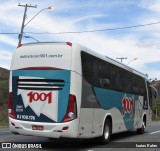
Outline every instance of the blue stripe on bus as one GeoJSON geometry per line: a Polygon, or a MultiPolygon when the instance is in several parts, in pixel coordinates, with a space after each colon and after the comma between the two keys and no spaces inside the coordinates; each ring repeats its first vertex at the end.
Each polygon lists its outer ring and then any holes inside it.
{"type": "Polygon", "coordinates": [[[38,77],[48,79],[62,79],[66,82],[70,82],[70,71],[68,70],[14,70],[13,69],[12,76],[27,76],[31,77],[30,76],[34,77],[38,77]]]}
{"type": "Polygon", "coordinates": [[[117,91],[110,90],[96,87],[94,87],[94,90],[98,101],[100,105],[103,109],[108,110],[113,108],[117,108],[122,114],[125,125],[128,130],[132,129],[134,125],[135,109],[135,101],[138,101],[138,95],[131,94],[117,91]],[[123,110],[122,101],[125,96],[128,98],[132,98],[133,96],[134,100],[134,104],[132,116],[131,117],[131,113],[125,113],[125,115],[123,115],[123,110]]]}

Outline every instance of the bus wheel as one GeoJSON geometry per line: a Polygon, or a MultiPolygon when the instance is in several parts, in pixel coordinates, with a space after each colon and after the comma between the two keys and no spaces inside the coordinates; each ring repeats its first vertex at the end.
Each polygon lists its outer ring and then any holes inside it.
{"type": "Polygon", "coordinates": [[[111,124],[109,120],[107,119],[106,119],[103,130],[103,134],[100,139],[101,143],[104,144],[108,143],[110,139],[111,135],[111,124]]]}
{"type": "Polygon", "coordinates": [[[137,130],[138,135],[139,134],[143,134],[145,130],[146,124],[145,125],[145,120],[143,118],[142,127],[138,129],[137,130]]]}

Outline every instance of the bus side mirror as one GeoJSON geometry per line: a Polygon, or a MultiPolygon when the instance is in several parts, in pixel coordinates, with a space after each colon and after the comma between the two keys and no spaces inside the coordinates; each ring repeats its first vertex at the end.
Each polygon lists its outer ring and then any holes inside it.
{"type": "Polygon", "coordinates": [[[106,86],[110,84],[110,80],[108,79],[106,79],[100,78],[100,85],[102,86],[106,86]]]}

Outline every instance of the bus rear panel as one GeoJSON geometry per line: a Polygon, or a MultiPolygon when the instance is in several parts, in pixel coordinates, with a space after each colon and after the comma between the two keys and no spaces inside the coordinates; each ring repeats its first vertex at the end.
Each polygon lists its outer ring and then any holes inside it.
{"type": "Polygon", "coordinates": [[[71,61],[72,47],[66,43],[58,44],[29,45],[25,45],[16,49],[15,53],[13,55],[10,78],[9,108],[9,125],[12,132],[21,134],[30,135],[59,138],[60,137],[77,137],[77,132],[72,130],[77,128],[78,124],[77,115],[77,102],[75,94],[70,94],[71,76],[71,61]]]}

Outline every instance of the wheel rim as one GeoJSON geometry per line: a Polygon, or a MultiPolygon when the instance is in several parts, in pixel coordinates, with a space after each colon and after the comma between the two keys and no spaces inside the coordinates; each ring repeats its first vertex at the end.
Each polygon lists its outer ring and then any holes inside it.
{"type": "Polygon", "coordinates": [[[110,126],[106,125],[104,131],[104,136],[105,140],[107,140],[109,136],[109,127],[110,126]]]}
{"type": "Polygon", "coordinates": [[[145,127],[145,122],[143,120],[142,125],[143,129],[145,129],[146,125],[145,127]]]}

